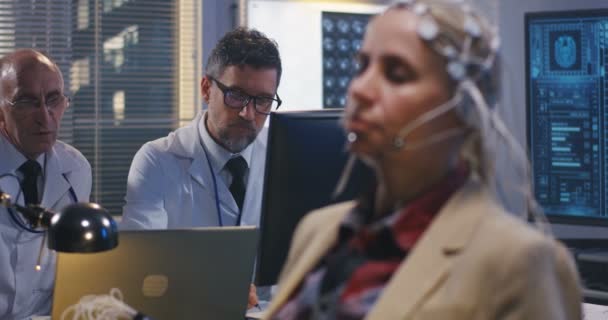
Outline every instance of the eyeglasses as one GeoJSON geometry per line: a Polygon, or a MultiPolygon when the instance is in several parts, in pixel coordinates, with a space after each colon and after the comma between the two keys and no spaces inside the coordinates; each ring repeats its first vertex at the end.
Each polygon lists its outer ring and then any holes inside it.
{"type": "Polygon", "coordinates": [[[230,88],[216,79],[210,76],[206,76],[211,80],[215,82],[224,95],[224,104],[229,107],[235,109],[241,109],[249,104],[250,101],[253,101],[255,111],[268,116],[273,109],[278,109],[282,102],[277,93],[275,98],[260,96],[253,96],[236,89],[230,88]]]}
{"type": "MultiPolygon", "coordinates": [[[[41,104],[41,100],[32,98],[25,97],[23,98],[19,98],[13,101],[5,100],[11,107],[20,112],[28,113],[35,112],[39,108],[41,104]]],[[[71,100],[71,98],[64,94],[54,94],[45,98],[44,104],[47,110],[53,112],[66,107],[71,100]]]]}

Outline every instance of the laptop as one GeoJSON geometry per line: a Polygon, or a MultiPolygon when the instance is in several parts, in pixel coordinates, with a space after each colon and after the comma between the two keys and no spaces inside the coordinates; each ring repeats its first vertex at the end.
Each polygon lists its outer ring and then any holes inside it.
{"type": "Polygon", "coordinates": [[[175,319],[243,319],[247,307],[249,288],[252,278],[259,229],[252,227],[215,227],[180,230],[121,231],[119,235],[119,244],[117,248],[105,252],[88,254],[58,253],[52,313],[52,319],[59,319],[66,308],[77,303],[82,296],[109,294],[112,288],[119,288],[123,295],[124,302],[136,310],[156,320],[175,319]]]}

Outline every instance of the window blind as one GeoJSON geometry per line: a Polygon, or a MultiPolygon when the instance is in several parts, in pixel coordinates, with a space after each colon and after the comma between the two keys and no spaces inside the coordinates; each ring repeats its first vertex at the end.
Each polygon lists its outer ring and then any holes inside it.
{"type": "Polygon", "coordinates": [[[93,169],[93,182],[92,201],[98,202],[113,214],[120,214],[123,206],[128,172],[133,156],[143,143],[163,136],[192,119],[200,105],[198,86],[202,69],[200,29],[201,2],[195,0],[0,0],[0,55],[18,48],[32,47],[45,52],[58,63],[63,73],[67,93],[72,96],[72,102],[63,119],[60,139],[75,146],[87,157],[93,169]]]}

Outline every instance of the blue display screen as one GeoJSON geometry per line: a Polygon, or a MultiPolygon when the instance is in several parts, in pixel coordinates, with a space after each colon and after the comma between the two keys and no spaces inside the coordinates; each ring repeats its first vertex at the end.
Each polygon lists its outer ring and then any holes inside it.
{"type": "Polygon", "coordinates": [[[535,195],[548,216],[580,217],[593,218],[608,221],[608,162],[605,155],[608,149],[608,86],[606,79],[606,67],[608,63],[608,10],[531,13],[526,15],[526,43],[528,145],[533,171],[535,195]]]}

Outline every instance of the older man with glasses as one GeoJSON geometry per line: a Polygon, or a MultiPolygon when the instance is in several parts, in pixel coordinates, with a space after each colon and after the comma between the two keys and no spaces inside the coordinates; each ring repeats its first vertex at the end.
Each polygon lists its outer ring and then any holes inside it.
{"type": "MultiPolygon", "coordinates": [[[[0,58],[0,190],[9,194],[20,205],[39,205],[57,211],[69,204],[77,202],[88,202],[91,189],[91,167],[82,154],[72,147],[57,140],[61,119],[69,104],[69,99],[64,93],[63,77],[57,65],[42,53],[29,49],[21,49],[0,58]]],[[[0,319],[24,319],[34,315],[46,315],[50,313],[51,301],[55,272],[55,253],[47,249],[44,243],[43,231],[32,225],[18,213],[13,210],[0,208],[0,319]]]]}
{"type": "MultiPolygon", "coordinates": [[[[266,134],[260,134],[269,113],[280,106],[281,102],[277,92],[282,70],[280,57],[276,43],[258,31],[239,28],[226,34],[212,51],[207,63],[206,75],[201,82],[201,92],[208,109],[197,116],[190,125],[179,129],[165,137],[145,144],[136,154],[130,169],[122,225],[122,229],[157,229],[214,226],[259,225],[261,207],[266,148],[266,134]]],[[[255,288],[250,296],[250,306],[256,303],[255,288]]]]}

